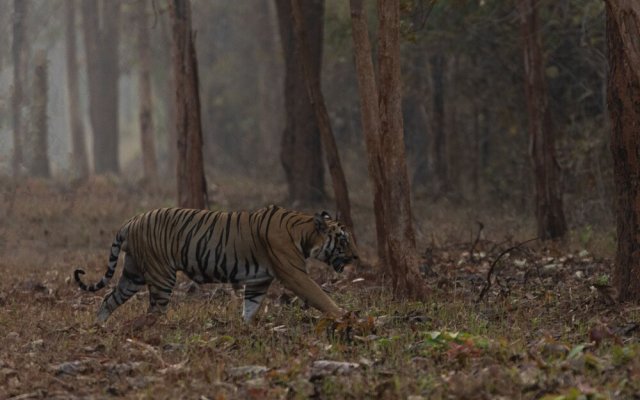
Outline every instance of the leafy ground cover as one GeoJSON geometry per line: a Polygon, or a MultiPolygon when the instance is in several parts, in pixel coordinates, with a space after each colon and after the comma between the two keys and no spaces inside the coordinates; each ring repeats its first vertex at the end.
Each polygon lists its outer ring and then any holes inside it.
{"type": "MultiPolygon", "coordinates": [[[[144,317],[148,294],[140,293],[119,309],[104,326],[93,325],[94,314],[105,292],[94,295],[80,292],[70,278],[73,268],[82,265],[88,270],[87,280],[103,274],[109,242],[118,224],[136,212],[170,203],[168,191],[149,195],[104,180],[85,185],[52,187],[35,181],[18,187],[4,186],[0,233],[0,398],[161,398],[215,399],[238,398],[322,398],[587,399],[640,397],[640,306],[631,304],[616,304],[609,283],[611,260],[565,244],[542,245],[501,238],[425,240],[421,246],[422,270],[429,284],[428,302],[394,301],[377,271],[363,268],[336,275],[319,265],[310,266],[313,275],[350,314],[337,321],[329,321],[275,284],[256,323],[248,327],[240,319],[241,300],[232,289],[223,285],[197,286],[181,279],[168,314],[153,323],[144,317]]],[[[245,208],[240,193],[226,201],[245,208]]],[[[256,206],[264,199],[252,196],[256,206]]]]}

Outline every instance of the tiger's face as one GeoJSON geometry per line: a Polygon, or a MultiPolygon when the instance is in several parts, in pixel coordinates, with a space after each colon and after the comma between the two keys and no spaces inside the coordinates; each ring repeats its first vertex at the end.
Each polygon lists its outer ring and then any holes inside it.
{"type": "Polygon", "coordinates": [[[355,245],[349,233],[342,224],[337,221],[333,220],[327,212],[324,211],[314,216],[315,227],[320,239],[311,251],[311,256],[332,266],[336,272],[342,272],[346,264],[354,263],[359,259],[355,245]]]}

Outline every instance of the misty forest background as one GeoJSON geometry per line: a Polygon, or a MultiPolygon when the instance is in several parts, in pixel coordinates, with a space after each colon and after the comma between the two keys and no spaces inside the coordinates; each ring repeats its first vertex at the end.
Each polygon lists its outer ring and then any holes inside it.
{"type": "Polygon", "coordinates": [[[640,3],[634,0],[273,0],[0,0],[0,273],[0,362],[0,398],[77,398],[113,396],[163,398],[503,398],[564,399],[637,398],[640,391],[640,183],[640,41],[640,3]],[[166,317],[146,321],[147,294],[142,290],[101,327],[93,323],[104,293],[82,293],[70,275],[77,266],[87,270],[87,281],[102,277],[115,230],[133,215],[157,207],[184,206],[222,210],[255,209],[273,203],[310,213],[325,209],[353,228],[363,263],[340,274],[310,261],[308,273],[348,314],[327,319],[274,281],[254,324],[243,324],[239,294],[224,285],[193,285],[179,278],[166,317]]]}
{"type": "MultiPolygon", "coordinates": [[[[427,2],[402,2],[402,67],[405,138],[414,202],[444,204],[472,210],[469,225],[489,210],[525,221],[534,220],[533,187],[524,85],[521,26],[517,10],[508,1],[442,1],[433,6],[427,2]]],[[[276,7],[272,1],[212,2],[194,0],[193,25],[199,70],[205,167],[209,184],[253,181],[282,187],[282,196],[264,200],[287,204],[286,182],[280,158],[282,134],[286,121],[284,98],[285,68],[276,7]]],[[[557,148],[566,216],[570,229],[588,239],[594,230],[609,234],[613,243],[612,162],[608,145],[604,3],[598,0],[566,0],[540,3],[538,9],[544,61],[557,148]]],[[[352,45],[348,2],[327,0],[321,15],[322,87],[352,197],[357,204],[368,206],[369,189],[352,45]]],[[[52,178],[63,181],[78,177],[72,163],[65,47],[66,2],[31,0],[25,17],[27,52],[23,114],[27,132],[33,132],[32,105],[34,58],[46,58],[49,81],[47,105],[48,157],[52,178]]],[[[112,39],[118,44],[115,64],[118,90],[118,148],[117,175],[132,183],[143,179],[138,107],[140,53],[136,38],[139,15],[134,2],[123,2],[112,39]]],[[[145,9],[151,49],[152,117],[159,170],[164,184],[175,178],[172,141],[171,28],[163,1],[145,9]]],[[[12,67],[11,49],[13,2],[0,2],[0,45],[0,169],[6,177],[12,174],[12,67]]],[[[89,109],[86,45],[78,6],[75,29],[81,114],[89,158],[95,159],[89,109]]],[[[310,190],[318,201],[332,194],[328,173],[321,173],[310,190]]],[[[27,139],[24,145],[26,160],[21,167],[28,174],[28,160],[33,152],[27,139]]],[[[377,26],[370,13],[372,36],[377,26]]],[[[321,152],[319,142],[313,151],[321,152]]]]}

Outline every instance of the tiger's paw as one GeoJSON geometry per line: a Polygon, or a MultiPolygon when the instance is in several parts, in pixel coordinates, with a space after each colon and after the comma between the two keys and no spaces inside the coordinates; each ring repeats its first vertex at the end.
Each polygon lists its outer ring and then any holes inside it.
{"type": "Polygon", "coordinates": [[[336,340],[347,343],[351,343],[355,340],[360,340],[369,336],[375,334],[375,320],[372,316],[360,317],[356,311],[345,311],[340,318],[325,318],[320,320],[316,326],[316,332],[319,333],[323,330],[325,330],[328,338],[331,340],[336,340]]]}

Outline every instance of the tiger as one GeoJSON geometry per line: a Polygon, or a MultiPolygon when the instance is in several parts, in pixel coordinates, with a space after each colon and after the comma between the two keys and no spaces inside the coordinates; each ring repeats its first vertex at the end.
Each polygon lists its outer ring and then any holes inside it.
{"type": "Polygon", "coordinates": [[[278,279],[287,288],[329,317],[338,318],[346,312],[336,304],[308,274],[306,260],[313,258],[332,266],[336,272],[342,272],[346,265],[358,263],[359,258],[357,249],[348,230],[325,211],[313,215],[272,205],[252,211],[216,211],[182,208],[163,208],[151,210],[132,217],[120,227],[112,244],[107,269],[101,280],[88,286],[80,278],[85,272],[81,269],[74,270],[74,278],[81,290],[95,292],[105,287],[115,273],[120,251],[125,251],[123,271],[116,287],[105,296],[97,312],[97,323],[104,323],[113,312],[146,285],[149,293],[149,313],[156,315],[166,312],[179,270],[196,283],[230,283],[237,287],[244,285],[242,317],[246,323],[252,321],[262,303],[273,280],[278,279]]]}

